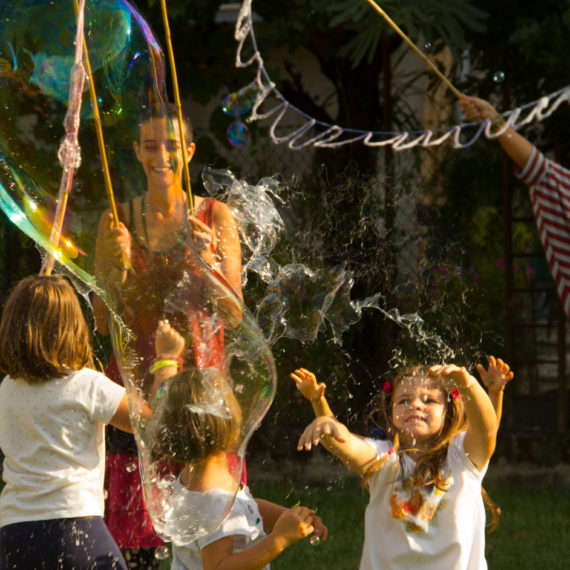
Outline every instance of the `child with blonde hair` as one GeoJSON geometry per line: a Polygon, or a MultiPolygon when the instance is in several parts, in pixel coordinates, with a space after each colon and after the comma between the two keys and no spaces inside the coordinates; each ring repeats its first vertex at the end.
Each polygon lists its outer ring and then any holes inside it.
{"type": "Polygon", "coordinates": [[[372,419],[381,430],[383,439],[374,439],[354,434],[333,416],[324,396],[325,385],[317,383],[315,376],[307,369],[298,369],[291,375],[300,390],[311,402],[317,417],[305,430],[299,439],[298,450],[307,450],[320,443],[355,473],[361,476],[371,495],[365,517],[365,537],[360,567],[364,570],[403,568],[479,570],[487,567],[484,555],[485,510],[482,495],[482,481],[495,448],[498,420],[492,403],[482,386],[465,368],[452,365],[406,367],[385,383],[377,396],[372,419]]]}
{"type": "MultiPolygon", "coordinates": [[[[241,483],[235,457],[243,440],[241,408],[226,377],[217,369],[188,368],[176,373],[176,366],[160,368],[154,387],[156,394],[153,404],[153,416],[146,429],[145,438],[155,453],[181,463],[183,468],[174,486],[172,497],[172,527],[166,531],[172,536],[173,558],[172,569],[260,570],[269,568],[269,563],[289,546],[313,533],[325,541],[328,531],[314,511],[305,507],[286,508],[262,499],[254,499],[246,485],[241,483]],[[184,534],[194,536],[191,540],[184,540],[184,534]]],[[[183,338],[167,323],[160,321],[156,336],[156,354],[167,353],[174,357],[178,357],[184,348],[183,338]]]]}

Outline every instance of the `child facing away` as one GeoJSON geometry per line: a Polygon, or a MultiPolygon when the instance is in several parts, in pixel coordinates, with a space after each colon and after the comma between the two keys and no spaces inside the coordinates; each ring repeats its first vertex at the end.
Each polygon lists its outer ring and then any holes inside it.
{"type": "Polygon", "coordinates": [[[125,561],[103,521],[103,486],[105,459],[104,425],[110,423],[125,431],[131,431],[126,390],[94,370],[88,328],[77,297],[71,285],[61,276],[29,276],[18,283],[7,298],[0,324],[0,370],[8,375],[0,383],[0,447],[4,455],[3,472],[4,487],[0,497],[0,569],[64,568],[87,568],[126,569],[125,561]]]}
{"type": "MultiPolygon", "coordinates": [[[[334,417],[324,396],[325,385],[317,382],[315,376],[306,369],[298,369],[291,375],[300,391],[311,402],[317,418],[307,427],[299,439],[298,450],[309,449],[320,442],[352,471],[361,476],[371,495],[365,516],[365,537],[360,568],[366,570],[405,568],[475,570],[487,569],[484,553],[485,510],[482,495],[482,481],[494,450],[499,420],[492,401],[478,382],[465,368],[452,365],[408,366],[382,385],[372,417],[386,438],[379,440],[360,436],[352,433],[334,417]]],[[[504,386],[512,377],[507,365],[493,359],[487,371],[481,366],[479,370],[487,385],[504,386]]]]}
{"type": "Polygon", "coordinates": [[[313,510],[303,507],[286,508],[262,499],[254,499],[247,486],[239,482],[239,475],[234,456],[240,444],[242,416],[241,408],[227,380],[219,370],[188,368],[177,373],[175,360],[184,348],[183,338],[166,321],[161,321],[157,330],[155,344],[157,356],[168,354],[173,365],[167,367],[163,361],[155,374],[153,416],[147,427],[145,437],[155,452],[183,464],[183,468],[174,486],[173,497],[174,513],[172,519],[176,525],[194,528],[197,538],[188,542],[176,539],[176,529],[169,533],[173,538],[173,570],[189,569],[246,570],[268,569],[270,562],[289,546],[313,533],[324,541],[327,537],[327,528],[313,510]],[[211,521],[221,520],[232,500],[237,487],[237,494],[228,516],[211,531],[211,521]],[[264,529],[271,530],[267,536],[264,529]]]}

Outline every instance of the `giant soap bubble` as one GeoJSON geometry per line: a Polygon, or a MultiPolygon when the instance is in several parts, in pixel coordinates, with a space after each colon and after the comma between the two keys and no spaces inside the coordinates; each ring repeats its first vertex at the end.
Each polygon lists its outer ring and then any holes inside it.
{"type": "MultiPolygon", "coordinates": [[[[161,108],[166,119],[163,59],[160,47],[140,14],[125,0],[90,0],[85,7],[85,47],[91,70],[83,88],[78,138],[81,149],[81,166],[76,168],[57,247],[49,244],[56,209],[62,204],[59,189],[63,171],[57,160],[64,124],[74,63],[76,16],[72,0],[3,0],[0,6],[0,204],[9,219],[57,259],[57,267],[103,299],[111,315],[109,320],[115,356],[129,396],[132,421],[139,452],[145,500],[157,531],[165,539],[184,543],[217,526],[228,512],[237,491],[246,443],[271,403],[275,390],[275,369],[271,352],[256,322],[219,270],[203,261],[191,238],[188,222],[171,229],[172,247],[157,252],[139,247],[136,228],[130,228],[133,239],[132,267],[117,281],[95,273],[95,258],[98,221],[108,204],[95,128],[95,104],[99,112],[114,196],[120,205],[142,196],[148,183],[132,148],[148,109],[161,108]],[[231,432],[214,451],[227,455],[227,483],[222,492],[215,492],[200,478],[201,444],[212,442],[211,428],[214,424],[231,432]],[[157,387],[153,380],[165,365],[155,360],[155,343],[161,321],[183,338],[179,372],[157,387]],[[141,413],[148,407],[153,411],[149,420],[141,413]],[[95,87],[96,101],[92,99],[88,87],[95,87]]],[[[127,206],[117,208],[120,214],[129,217],[127,206]]],[[[137,210],[130,218],[147,219],[137,210]]],[[[152,242],[152,225],[146,243],[152,242]]]]}

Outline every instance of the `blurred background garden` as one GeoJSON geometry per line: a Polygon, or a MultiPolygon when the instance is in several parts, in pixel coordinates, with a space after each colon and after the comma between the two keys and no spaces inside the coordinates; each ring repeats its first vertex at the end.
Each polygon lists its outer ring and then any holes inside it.
{"type": "MultiPolygon", "coordinates": [[[[515,371],[515,380],[508,386],[497,451],[489,471],[488,492],[504,512],[498,531],[487,538],[489,568],[565,567],[564,555],[569,546],[568,326],[540,244],[526,186],[517,181],[498,144],[483,137],[466,149],[454,149],[451,144],[397,151],[389,146],[374,149],[358,142],[338,148],[292,149],[271,140],[302,126],[294,114],[286,116],[276,133],[270,131],[271,122],[241,119],[250,137],[229,141],[227,131],[234,118],[224,112],[222,100],[255,80],[255,67],[235,68],[234,26],[241,4],[210,0],[168,0],[170,23],[183,105],[195,124],[197,151],[191,166],[193,192],[202,193],[203,168],[225,169],[252,184],[272,175],[273,202],[285,225],[273,251],[273,263],[288,269],[273,290],[251,273],[244,290],[245,302],[270,340],[278,372],[278,385],[273,405],[249,444],[247,462],[253,494],[292,505],[298,501],[316,507],[331,524],[331,541],[314,547],[306,544],[290,549],[272,565],[279,570],[305,565],[314,568],[357,568],[360,553],[366,497],[357,480],[344,475],[325,456],[299,456],[295,443],[312,414],[288,376],[295,367],[309,368],[325,383],[333,410],[356,431],[364,433],[368,403],[395,362],[452,355],[456,362],[472,367],[490,354],[503,357],[515,371]],[[288,297],[287,323],[279,323],[266,299],[272,294],[288,297]],[[335,300],[326,320],[320,313],[324,297],[337,286],[335,300]]],[[[465,121],[455,98],[363,0],[254,0],[253,19],[258,48],[272,80],[289,103],[319,121],[353,129],[412,132],[458,124],[465,121]]],[[[461,0],[388,0],[381,5],[462,92],[491,100],[500,111],[533,102],[570,84],[570,0],[519,1],[461,0]]],[[[23,276],[40,270],[41,253],[2,213],[0,217],[0,268],[2,297],[23,276]]],[[[523,132],[541,151],[570,167],[570,109],[564,103],[548,120],[532,122],[523,132]]],[[[139,0],[135,3],[161,42],[164,35],[158,0],[139,0]]],[[[106,365],[110,352],[109,342],[94,331],[93,342],[100,361],[106,365]]]]}

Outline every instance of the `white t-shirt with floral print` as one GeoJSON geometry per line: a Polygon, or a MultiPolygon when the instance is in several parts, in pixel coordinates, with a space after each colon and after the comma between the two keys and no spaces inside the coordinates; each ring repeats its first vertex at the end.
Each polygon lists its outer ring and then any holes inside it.
{"type": "Polygon", "coordinates": [[[375,449],[379,458],[388,455],[386,461],[377,472],[372,475],[368,483],[370,499],[365,516],[365,537],[360,570],[483,570],[487,568],[484,553],[485,512],[481,494],[481,485],[487,466],[480,472],[470,461],[463,448],[465,432],[455,436],[449,444],[448,453],[443,472],[447,489],[419,488],[409,482],[409,476],[413,471],[416,462],[403,453],[398,467],[397,455],[391,452],[392,442],[366,439],[375,449]]]}

